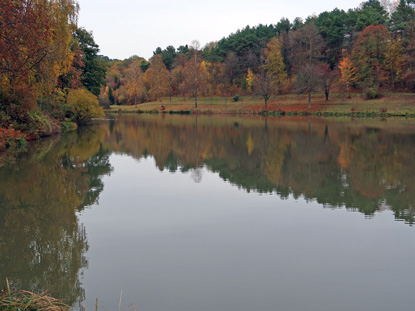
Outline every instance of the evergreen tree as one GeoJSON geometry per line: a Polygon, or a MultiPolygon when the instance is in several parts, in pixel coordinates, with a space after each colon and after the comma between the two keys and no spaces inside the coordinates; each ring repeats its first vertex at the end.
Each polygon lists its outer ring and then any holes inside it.
{"type": "Polygon", "coordinates": [[[76,37],[79,43],[80,47],[83,52],[84,56],[83,60],[84,64],[82,76],[82,82],[85,87],[91,92],[95,95],[98,96],[100,92],[101,86],[105,84],[105,79],[107,70],[107,66],[105,61],[101,59],[98,55],[99,50],[99,46],[95,42],[93,38],[92,32],[89,32],[83,28],[78,28],[75,33],[75,37],[76,37]]]}

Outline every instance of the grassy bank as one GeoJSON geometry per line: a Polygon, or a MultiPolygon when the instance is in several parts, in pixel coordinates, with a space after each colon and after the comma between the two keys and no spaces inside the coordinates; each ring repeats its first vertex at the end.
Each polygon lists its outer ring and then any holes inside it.
{"type": "Polygon", "coordinates": [[[262,114],[277,115],[300,116],[309,114],[322,117],[345,116],[359,117],[368,116],[380,116],[384,117],[399,116],[415,117],[415,94],[411,93],[384,93],[380,99],[366,100],[363,94],[356,93],[350,98],[345,97],[344,94],[332,94],[327,102],[323,94],[314,94],[312,97],[312,106],[310,110],[308,108],[308,96],[304,95],[283,95],[271,97],[265,109],[264,101],[257,97],[242,97],[236,102],[230,97],[210,97],[198,98],[198,108],[194,109],[194,98],[166,98],[163,102],[165,109],[161,111],[161,106],[159,102],[154,102],[128,106],[112,106],[106,112],[137,113],[137,112],[158,113],[189,113],[212,114],[262,114]]]}
{"type": "Polygon", "coordinates": [[[39,138],[49,136],[60,133],[67,132],[74,130],[78,127],[76,123],[69,121],[58,122],[58,121],[48,118],[38,118],[35,122],[31,120],[22,126],[15,127],[12,123],[8,128],[2,128],[0,125],[0,152],[9,149],[19,149],[26,146],[28,141],[39,139],[39,138]]]}

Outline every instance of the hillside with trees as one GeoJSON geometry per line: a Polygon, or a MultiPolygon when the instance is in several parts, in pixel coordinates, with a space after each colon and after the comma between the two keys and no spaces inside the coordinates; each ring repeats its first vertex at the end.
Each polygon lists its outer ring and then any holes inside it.
{"type": "Polygon", "coordinates": [[[114,61],[109,63],[110,68],[106,78],[107,86],[101,89],[100,99],[102,103],[129,105],[159,100],[171,96],[184,97],[212,96],[254,95],[263,98],[266,106],[271,95],[296,93],[309,95],[309,105],[314,92],[323,92],[328,101],[333,88],[350,96],[353,91],[364,92],[368,100],[379,97],[382,91],[407,92],[415,92],[415,0],[386,1],[370,0],[358,7],[347,11],[337,9],[304,19],[298,18],[291,21],[284,17],[274,25],[258,25],[254,27],[248,26],[216,42],[212,42],[200,49],[198,42],[176,48],[172,46],[163,49],[158,46],[149,62],[139,57],[135,56],[123,61],[114,61]]]}

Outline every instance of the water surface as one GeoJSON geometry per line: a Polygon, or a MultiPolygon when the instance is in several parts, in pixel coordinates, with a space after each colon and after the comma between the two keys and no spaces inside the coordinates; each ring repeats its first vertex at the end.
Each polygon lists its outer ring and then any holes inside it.
{"type": "Polygon", "coordinates": [[[412,294],[415,283],[413,270],[415,233],[414,223],[415,183],[415,124],[410,121],[347,121],[267,119],[257,118],[131,115],[116,117],[70,134],[45,140],[30,147],[27,153],[16,155],[2,154],[0,172],[0,278],[8,277],[15,286],[36,291],[48,290],[77,308],[94,309],[95,298],[104,311],[117,309],[122,291],[122,309],[138,304],[137,310],[385,310],[413,310],[412,294]]]}

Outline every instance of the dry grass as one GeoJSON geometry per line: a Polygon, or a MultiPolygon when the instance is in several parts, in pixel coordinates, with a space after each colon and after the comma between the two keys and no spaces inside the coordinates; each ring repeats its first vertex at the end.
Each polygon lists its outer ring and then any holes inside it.
{"type": "Polygon", "coordinates": [[[56,299],[49,296],[45,293],[40,294],[36,294],[28,291],[11,289],[7,281],[6,280],[7,285],[0,293],[0,310],[5,311],[67,311],[71,308],[57,299],[56,299]]]}

